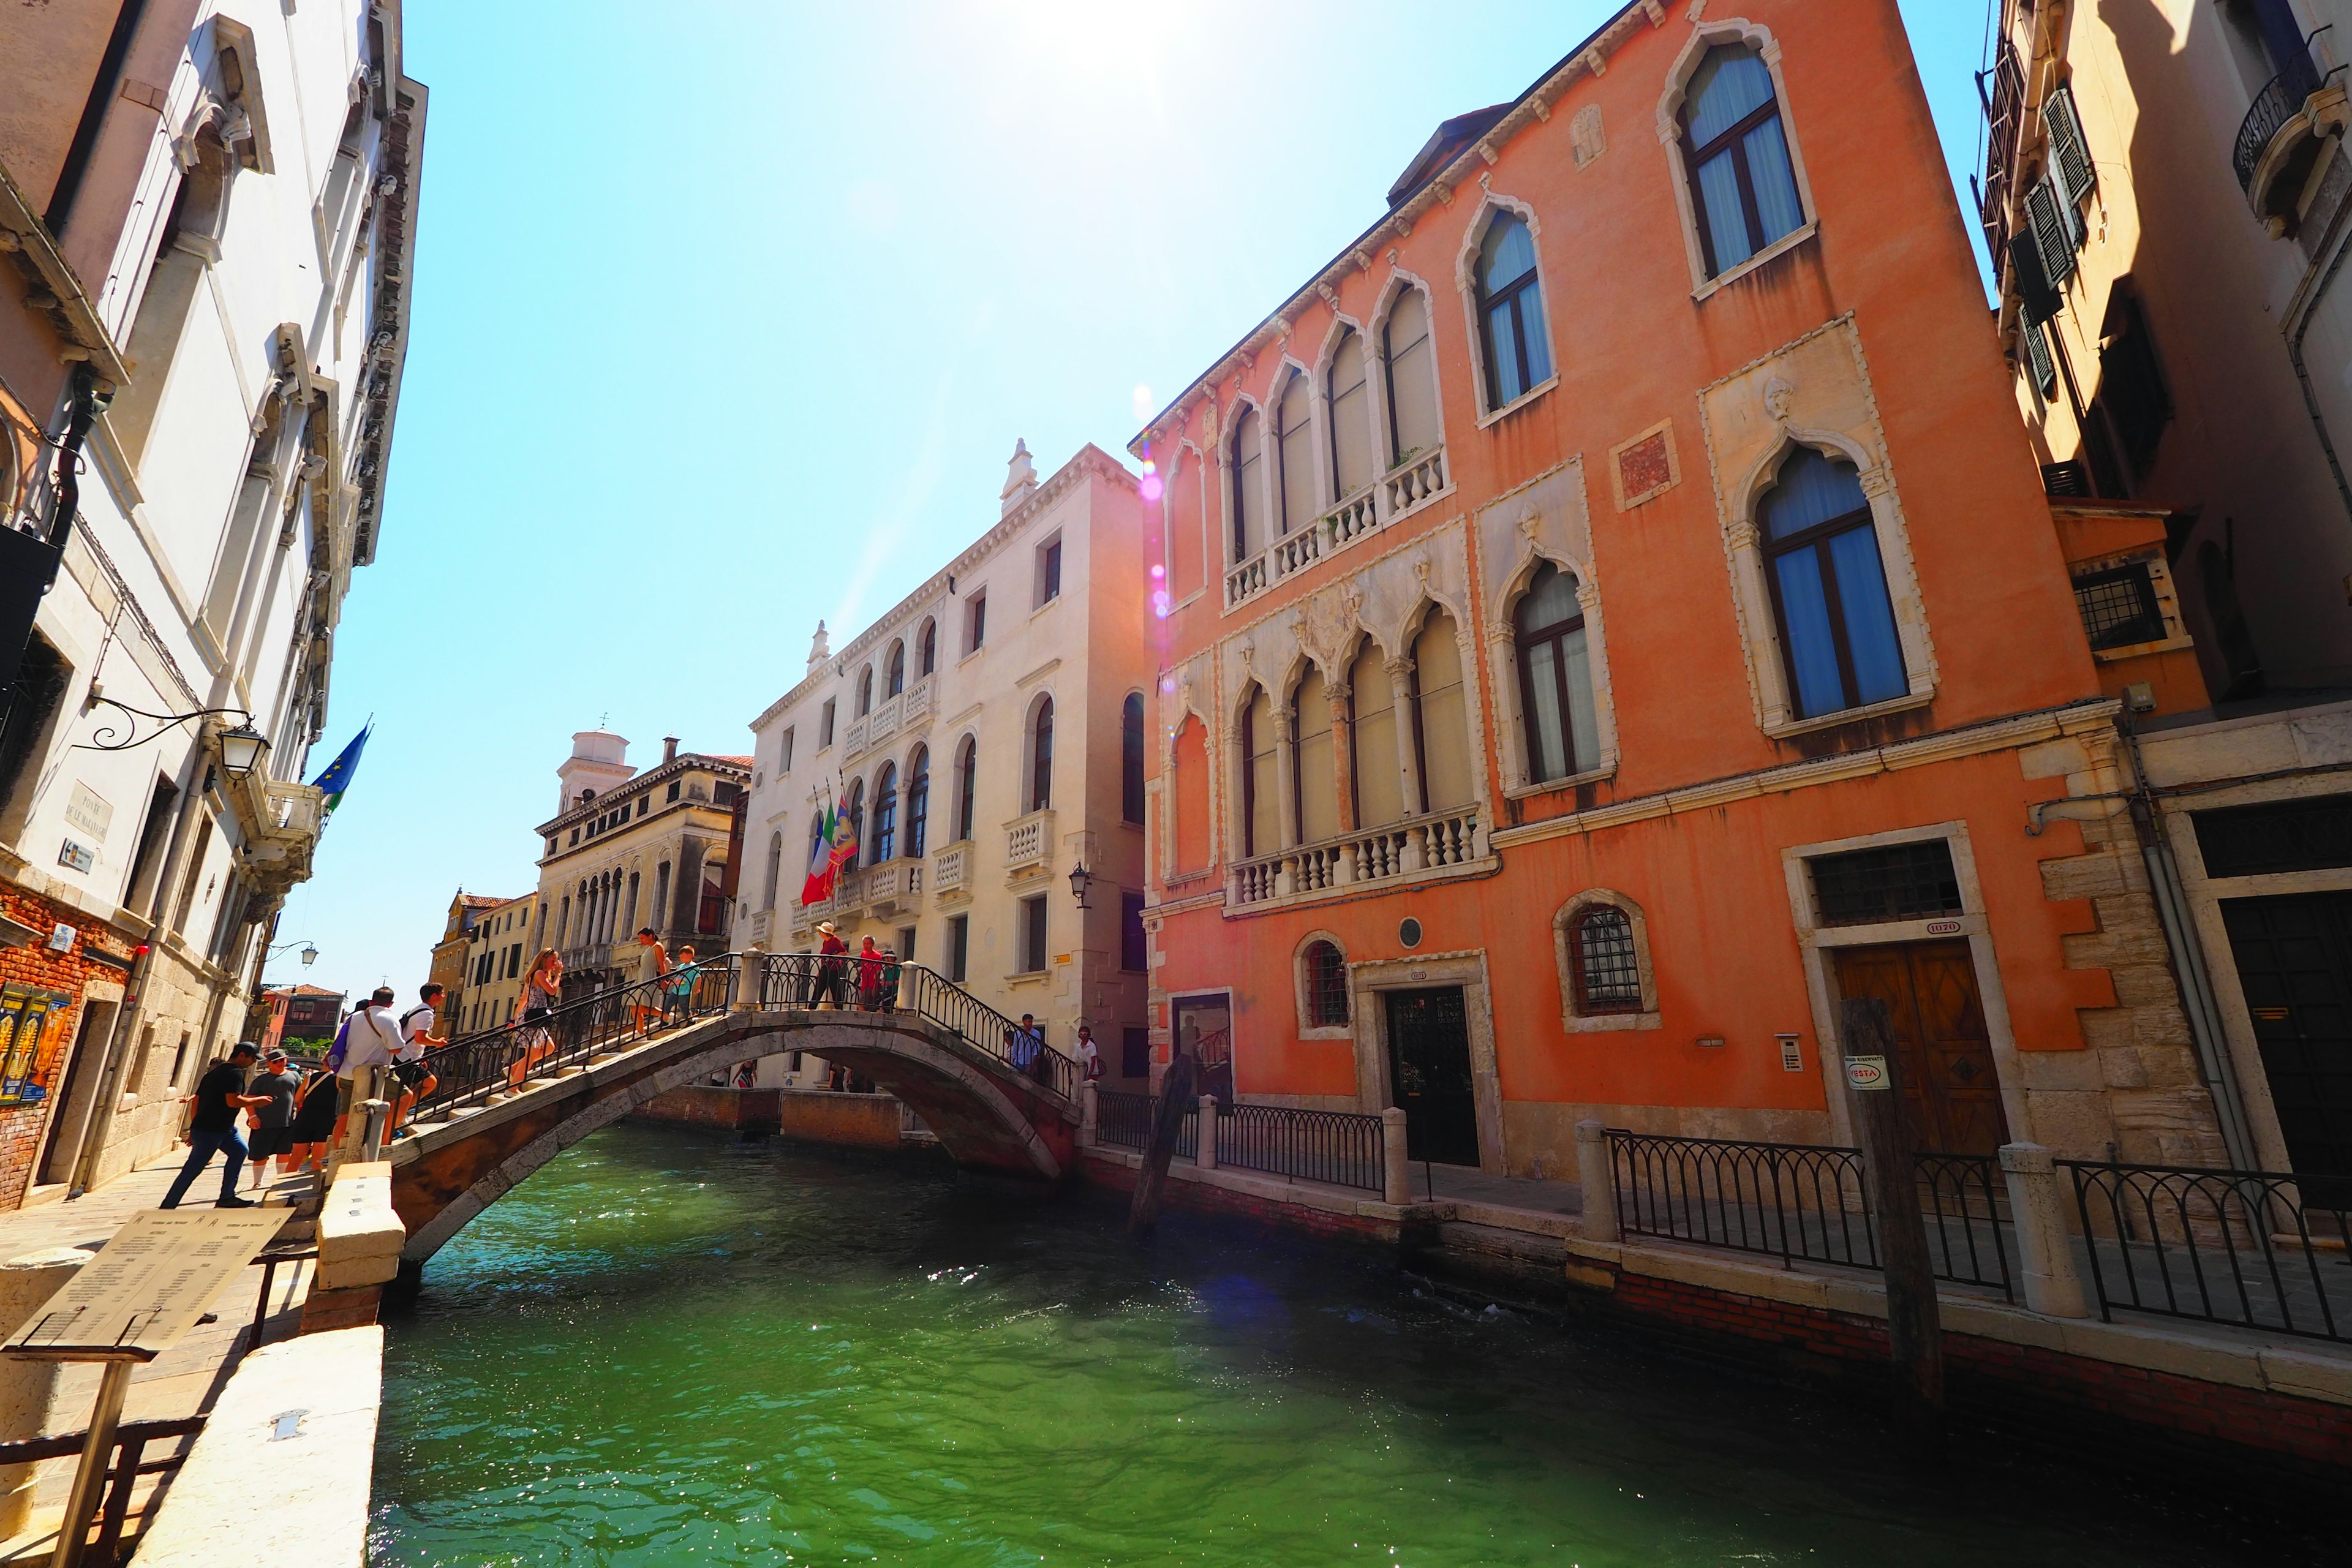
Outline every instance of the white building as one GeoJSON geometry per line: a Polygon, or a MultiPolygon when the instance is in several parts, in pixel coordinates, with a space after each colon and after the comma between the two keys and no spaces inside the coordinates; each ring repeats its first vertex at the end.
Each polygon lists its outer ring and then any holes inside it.
{"type": "MultiPolygon", "coordinates": [[[[1155,669],[1143,509],[1133,475],[1091,445],[1040,485],[1024,445],[1015,449],[995,526],[836,653],[820,625],[804,679],[758,717],[734,942],[774,952],[811,950],[818,921],[831,919],[855,951],[865,935],[961,984],[1010,1017],[1034,1013],[1054,1046],[1067,1050],[1080,1024],[1091,1025],[1110,1081],[1145,1079],[1144,690],[1155,669]],[[844,801],[860,847],[831,900],[809,907],[798,901],[825,801],[844,801]],[[1071,874],[1088,872],[1085,910],[1077,907],[1071,874]]],[[[791,1079],[822,1083],[823,1066],[808,1059],[791,1079]]],[[[786,1081],[772,1062],[762,1081],[786,1081]]]]}
{"type": "Polygon", "coordinates": [[[399,0],[160,0],[142,7],[8,7],[0,33],[9,102],[0,113],[1,228],[26,289],[0,296],[67,340],[53,354],[79,367],[63,395],[39,394],[37,355],[5,361],[18,340],[0,333],[1,413],[47,436],[33,463],[0,464],[0,542],[56,574],[33,619],[0,742],[0,893],[15,914],[0,933],[0,973],[48,1011],[47,1033],[14,1031],[24,1058],[0,1102],[0,1205],[88,1185],[170,1148],[194,1078],[246,1029],[268,931],[289,889],[307,878],[320,824],[320,793],[304,784],[324,720],[335,632],[352,573],[373,560],[406,337],[426,91],[402,72],[399,0]],[[235,769],[245,729],[268,743],[248,774],[235,769]]]}

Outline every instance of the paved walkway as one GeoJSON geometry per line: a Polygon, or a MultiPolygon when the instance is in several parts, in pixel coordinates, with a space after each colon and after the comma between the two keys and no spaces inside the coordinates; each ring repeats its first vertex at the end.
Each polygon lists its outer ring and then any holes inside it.
{"type": "MultiPolygon", "coordinates": [[[[133,1371],[123,1414],[125,1422],[187,1416],[208,1412],[248,1344],[266,1270],[257,1262],[224,1291],[214,1306],[216,1321],[201,1324],[170,1351],[133,1371]]],[[[0,1261],[58,1247],[101,1247],[135,1212],[158,1206],[185,1157],[179,1150],[161,1163],[122,1175],[79,1199],[0,1214],[0,1261]]],[[[67,1458],[42,1463],[31,1531],[0,1543],[0,1565],[46,1559],[77,1460],[67,1458]]],[[[85,1431],[101,1373],[95,1364],[66,1365],[41,1436],[85,1431]]],[[[293,1335],[315,1264],[306,1260],[278,1267],[262,1325],[263,1342],[293,1335]]],[[[284,1204],[310,1194],[310,1177],[278,1178],[274,1173],[264,1201],[284,1204]]],[[[208,1208],[218,1193],[218,1163],[199,1177],[184,1207],[208,1208]]],[[[173,1449],[165,1444],[148,1450],[146,1461],[166,1458],[173,1449]]],[[[254,1195],[249,1165],[240,1181],[240,1194],[254,1195]]],[[[142,1491],[133,1509],[152,1500],[142,1491]]]]}

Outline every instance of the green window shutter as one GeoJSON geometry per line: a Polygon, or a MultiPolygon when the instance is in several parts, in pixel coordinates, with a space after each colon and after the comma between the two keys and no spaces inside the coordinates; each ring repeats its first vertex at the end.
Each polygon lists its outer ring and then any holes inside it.
{"type": "Polygon", "coordinates": [[[2050,285],[2054,289],[2074,274],[2076,234],[2072,205],[2063,200],[2053,180],[2045,177],[2028,191],[2026,204],[2029,228],[2034,238],[2050,285]]]}
{"type": "Polygon", "coordinates": [[[2095,184],[2095,170],[2070,85],[2056,89],[2042,107],[2051,149],[2050,163],[2058,179],[2062,193],[2071,205],[2092,193],[2095,184]]]}
{"type": "Polygon", "coordinates": [[[2057,314],[2063,301],[2048,275],[2031,226],[2011,237],[2009,248],[2011,279],[2019,294],[2023,320],[2035,326],[2057,314]]]}
{"type": "Polygon", "coordinates": [[[2038,322],[2026,324],[2022,330],[2029,369],[2035,387],[2045,403],[2053,399],[2057,389],[2055,370],[2043,324],[2038,322]]]}

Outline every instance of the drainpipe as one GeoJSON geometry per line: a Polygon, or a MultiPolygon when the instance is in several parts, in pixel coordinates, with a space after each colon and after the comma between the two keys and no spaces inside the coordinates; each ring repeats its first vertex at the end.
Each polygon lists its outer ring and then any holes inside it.
{"type": "Polygon", "coordinates": [[[120,8],[42,221],[53,237],[61,241],[82,186],[145,5],[145,0],[124,0],[120,8]]]}
{"type": "Polygon", "coordinates": [[[2150,789],[2137,732],[2127,714],[2118,716],[2117,726],[2126,742],[2135,780],[2128,810],[2139,840],[2154,898],[2181,993],[2184,1008],[2202,1074],[2212,1096],[2224,1144],[2235,1170],[2260,1170],[2228,1048],[2209,967],[2189,915],[2187,896],[2156,795],[2150,789]]]}

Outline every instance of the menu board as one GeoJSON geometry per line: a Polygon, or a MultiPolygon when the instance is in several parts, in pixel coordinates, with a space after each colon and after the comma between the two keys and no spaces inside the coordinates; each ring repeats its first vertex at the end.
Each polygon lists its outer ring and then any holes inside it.
{"type": "Polygon", "coordinates": [[[291,1215],[290,1207],[138,1212],[108,1243],[0,1349],[7,1354],[50,1360],[152,1360],[184,1336],[291,1215]]]}

